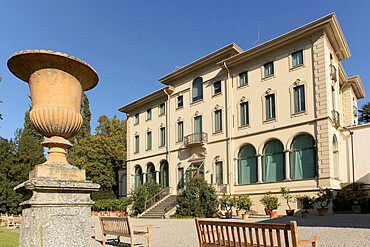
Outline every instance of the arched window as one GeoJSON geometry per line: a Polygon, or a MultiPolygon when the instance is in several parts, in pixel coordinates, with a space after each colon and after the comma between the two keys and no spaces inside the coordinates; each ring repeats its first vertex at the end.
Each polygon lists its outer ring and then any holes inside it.
{"type": "Polygon", "coordinates": [[[142,185],[143,183],[143,179],[142,168],[138,165],[135,169],[135,188],[136,188],[142,185]]]}
{"type": "Polygon", "coordinates": [[[203,81],[201,77],[197,77],[193,82],[193,89],[192,93],[193,97],[193,102],[203,99],[203,81]]]}
{"type": "Polygon", "coordinates": [[[316,173],[316,161],[315,142],[312,136],[307,134],[299,135],[299,136],[295,137],[291,145],[290,164],[290,177],[294,180],[310,178],[314,178],[316,173]]]}
{"type": "Polygon", "coordinates": [[[271,140],[265,144],[263,152],[263,163],[262,167],[263,181],[266,182],[270,182],[283,181],[284,177],[284,171],[285,161],[284,156],[283,147],[282,143],[278,140],[271,140]]]}
{"type": "Polygon", "coordinates": [[[147,171],[146,182],[149,183],[155,183],[156,181],[156,177],[155,168],[153,164],[154,163],[149,163],[147,167],[147,171]]]}
{"type": "Polygon", "coordinates": [[[247,184],[256,183],[257,181],[257,162],[256,151],[254,147],[249,144],[242,147],[239,152],[238,159],[239,157],[238,164],[238,180],[239,184],[247,184]]]}
{"type": "Polygon", "coordinates": [[[335,178],[339,178],[340,177],[339,160],[339,155],[338,142],[336,137],[334,134],[333,139],[333,162],[334,176],[335,178]]]}
{"type": "Polygon", "coordinates": [[[169,186],[169,180],[168,167],[168,163],[167,161],[163,161],[161,162],[160,173],[160,183],[163,189],[164,188],[165,188],[169,186]]]}

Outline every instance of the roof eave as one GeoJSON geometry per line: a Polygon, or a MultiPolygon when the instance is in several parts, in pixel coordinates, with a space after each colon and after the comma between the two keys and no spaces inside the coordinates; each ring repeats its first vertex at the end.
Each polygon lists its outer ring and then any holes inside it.
{"type": "Polygon", "coordinates": [[[310,32],[311,33],[322,30],[327,32],[330,42],[336,44],[334,48],[336,53],[340,60],[348,59],[351,55],[347,44],[336,17],[334,13],[330,14],[312,22],[291,31],[266,42],[243,52],[230,58],[224,60],[218,63],[219,66],[222,66],[226,62],[228,67],[236,65],[249,58],[255,55],[259,55],[263,52],[267,52],[268,50],[275,49],[277,45],[281,45],[286,42],[288,42],[310,32]]]}
{"type": "Polygon", "coordinates": [[[353,88],[357,98],[360,99],[365,98],[366,96],[366,95],[363,85],[359,76],[360,75],[353,75],[355,76],[348,77],[348,81],[352,83],[351,84],[353,88]]]}
{"type": "Polygon", "coordinates": [[[143,97],[124,106],[119,108],[118,110],[121,112],[129,114],[131,111],[153,100],[166,96],[166,92],[165,94],[166,91],[169,95],[173,93],[174,89],[172,86],[167,86],[156,91],[143,97]]]}
{"type": "Polygon", "coordinates": [[[188,73],[196,68],[205,64],[209,61],[225,54],[230,53],[240,54],[240,53],[244,51],[237,45],[235,43],[231,43],[231,44],[225,46],[189,64],[184,66],[177,70],[157,80],[162,83],[166,85],[170,84],[172,81],[188,73]]]}

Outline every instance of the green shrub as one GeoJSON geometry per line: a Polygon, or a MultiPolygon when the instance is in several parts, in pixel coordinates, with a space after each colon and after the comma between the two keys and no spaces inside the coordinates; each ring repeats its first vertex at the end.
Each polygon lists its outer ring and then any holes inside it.
{"type": "Polygon", "coordinates": [[[319,191],[317,195],[319,197],[315,198],[315,202],[320,204],[320,209],[324,209],[325,208],[329,205],[333,198],[333,193],[330,188],[323,188],[319,187],[319,191]]]}
{"type": "Polygon", "coordinates": [[[314,205],[315,201],[313,196],[312,198],[307,195],[302,195],[304,196],[298,195],[297,194],[296,198],[302,205],[303,209],[305,209],[305,211],[308,211],[308,209],[313,209],[314,207],[314,205]]]}
{"type": "Polygon", "coordinates": [[[351,184],[345,183],[341,184],[341,190],[337,192],[337,193],[333,201],[333,209],[335,212],[352,211],[352,206],[356,200],[361,207],[361,212],[364,213],[369,213],[370,211],[370,198],[367,197],[367,193],[364,189],[364,183],[361,183],[357,182],[355,183],[349,183],[351,184]]]}
{"type": "Polygon", "coordinates": [[[274,209],[278,209],[278,208],[281,204],[279,202],[277,197],[276,196],[272,196],[271,191],[268,191],[260,200],[260,201],[264,206],[266,209],[270,209],[270,210],[274,209]]]}
{"type": "Polygon", "coordinates": [[[219,198],[219,203],[221,208],[226,210],[227,212],[231,212],[232,206],[233,208],[236,204],[236,201],[234,197],[230,195],[225,195],[227,194],[223,193],[222,197],[219,198]]]}
{"type": "Polygon", "coordinates": [[[91,194],[91,198],[94,202],[95,201],[106,199],[116,199],[116,196],[112,190],[106,190],[102,189],[97,192],[92,192],[91,194]]]}
{"type": "Polygon", "coordinates": [[[144,210],[145,201],[146,201],[161,191],[161,187],[159,184],[155,183],[145,183],[134,190],[132,191],[131,196],[133,203],[132,209],[135,216],[136,215],[141,214],[144,210]]]}
{"type": "Polygon", "coordinates": [[[215,190],[212,186],[208,185],[204,178],[200,177],[201,178],[192,178],[189,182],[186,189],[178,196],[178,207],[175,214],[182,216],[201,217],[213,217],[218,210],[218,205],[217,198],[215,190]]]}
{"type": "Polygon", "coordinates": [[[243,209],[247,211],[247,212],[251,210],[251,208],[253,205],[252,201],[249,196],[250,195],[237,195],[239,196],[235,196],[234,199],[236,208],[239,210],[243,209]]]}
{"type": "Polygon", "coordinates": [[[93,206],[92,205],[92,210],[95,211],[111,211],[122,210],[126,210],[128,205],[130,205],[132,201],[131,198],[127,197],[125,197],[121,199],[107,199],[97,200],[93,206]]]}

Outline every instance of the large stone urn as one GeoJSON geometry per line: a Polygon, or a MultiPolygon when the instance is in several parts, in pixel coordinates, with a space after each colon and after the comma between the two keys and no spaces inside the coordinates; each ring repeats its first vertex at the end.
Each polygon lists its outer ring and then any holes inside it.
{"type": "Polygon", "coordinates": [[[67,150],[73,146],[68,140],[76,135],[82,124],[82,119],[80,112],[82,91],[90,90],[98,84],[98,75],[90,65],[74,57],[62,53],[43,50],[28,50],[15,53],[8,59],[8,67],[14,75],[29,84],[31,94],[32,108],[30,115],[31,121],[37,130],[48,138],[41,144],[49,148],[47,161],[42,164],[37,164],[29,175],[29,180],[19,185],[15,189],[25,195],[25,200],[21,205],[23,206],[21,227],[20,246],[91,246],[91,206],[93,202],[90,198],[90,192],[97,191],[100,186],[85,180],[85,171],[67,163],[67,150]]]}

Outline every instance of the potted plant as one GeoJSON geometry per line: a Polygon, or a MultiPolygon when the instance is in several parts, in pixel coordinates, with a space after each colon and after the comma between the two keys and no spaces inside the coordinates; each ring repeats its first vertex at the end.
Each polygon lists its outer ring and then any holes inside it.
{"type": "Polygon", "coordinates": [[[319,216],[323,216],[327,215],[328,210],[327,206],[328,207],[330,203],[333,199],[333,192],[328,188],[323,188],[319,187],[319,191],[317,195],[318,196],[315,200],[315,202],[320,204],[320,208],[317,209],[319,216]]]}
{"type": "Polygon", "coordinates": [[[294,202],[294,198],[290,193],[290,189],[289,189],[286,187],[282,187],[280,188],[281,190],[282,196],[286,201],[287,205],[289,209],[286,209],[286,212],[287,216],[293,216],[294,214],[295,209],[291,209],[290,202],[294,202]]]}
{"type": "Polygon", "coordinates": [[[253,204],[251,199],[250,199],[249,195],[237,195],[239,196],[235,197],[235,205],[237,208],[239,212],[244,212],[240,215],[237,216],[243,216],[243,219],[245,219],[249,218],[249,211],[250,211],[253,204]]]}
{"type": "Polygon", "coordinates": [[[304,210],[304,211],[301,212],[303,218],[304,218],[308,217],[309,213],[308,209],[313,209],[314,205],[314,198],[309,197],[308,195],[304,195],[302,196],[298,195],[297,197],[296,195],[296,199],[301,203],[304,210]]]}
{"type": "Polygon", "coordinates": [[[219,202],[221,207],[222,208],[226,210],[225,217],[228,219],[232,218],[232,210],[231,210],[234,205],[235,205],[235,201],[233,197],[224,193],[220,199],[219,198],[219,202]]]}
{"type": "Polygon", "coordinates": [[[278,202],[278,198],[276,196],[272,196],[271,193],[271,191],[268,191],[260,200],[260,202],[264,205],[265,209],[266,215],[270,215],[271,218],[275,218],[277,215],[277,211],[276,211],[281,204],[278,202]]]}

